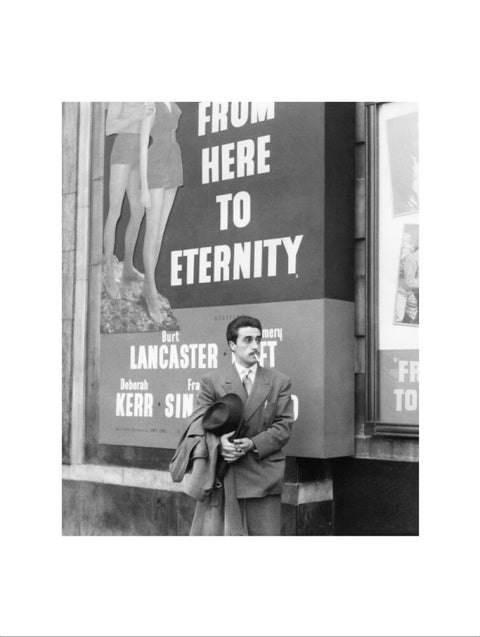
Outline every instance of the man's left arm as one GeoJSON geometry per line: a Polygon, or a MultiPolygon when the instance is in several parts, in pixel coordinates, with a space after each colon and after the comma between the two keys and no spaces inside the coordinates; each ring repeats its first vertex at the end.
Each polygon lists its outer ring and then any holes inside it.
{"type": "Polygon", "coordinates": [[[263,431],[253,437],[254,449],[258,455],[258,459],[262,459],[269,455],[282,449],[286,444],[290,438],[293,421],[293,402],[291,396],[291,381],[286,377],[282,377],[278,394],[274,418],[271,424],[263,431]]]}
{"type": "MultiPolygon", "coordinates": [[[[208,374],[201,379],[199,392],[196,401],[196,408],[191,418],[197,418],[200,424],[199,416],[203,416],[209,407],[217,401],[219,397],[215,389],[213,380],[208,374]]],[[[234,431],[221,435],[220,442],[220,452],[222,456],[228,463],[236,461],[242,455],[231,441],[234,431]]]]}

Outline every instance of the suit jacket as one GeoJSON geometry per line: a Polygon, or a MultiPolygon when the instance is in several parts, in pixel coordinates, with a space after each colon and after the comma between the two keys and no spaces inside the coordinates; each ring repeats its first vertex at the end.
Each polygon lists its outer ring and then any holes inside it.
{"type": "Polygon", "coordinates": [[[258,453],[250,452],[230,465],[229,470],[234,472],[237,498],[252,498],[281,493],[284,479],[285,455],[282,449],[290,438],[293,419],[293,406],[290,393],[291,385],[290,380],[278,371],[258,366],[250,397],[246,392],[234,365],[228,369],[216,371],[202,378],[200,391],[197,398],[197,408],[212,404],[228,393],[234,393],[241,397],[244,404],[244,417],[246,429],[242,437],[252,438],[258,453]]]}

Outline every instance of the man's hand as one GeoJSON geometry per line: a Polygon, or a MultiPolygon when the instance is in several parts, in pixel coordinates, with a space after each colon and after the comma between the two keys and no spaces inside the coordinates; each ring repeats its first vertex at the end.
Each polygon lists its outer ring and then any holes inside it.
{"type": "Polygon", "coordinates": [[[234,439],[233,443],[236,449],[241,452],[241,455],[244,455],[253,449],[255,445],[254,445],[253,441],[249,438],[242,438],[238,439],[234,439]]]}
{"type": "Polygon", "coordinates": [[[220,440],[221,454],[225,461],[229,463],[236,461],[240,457],[245,454],[241,451],[231,442],[229,440],[235,433],[233,430],[232,432],[222,435],[220,440]]]}

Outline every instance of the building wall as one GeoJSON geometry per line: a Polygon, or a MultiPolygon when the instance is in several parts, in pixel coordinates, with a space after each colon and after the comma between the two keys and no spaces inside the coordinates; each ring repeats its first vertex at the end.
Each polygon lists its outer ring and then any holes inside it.
{"type": "MultiPolygon", "coordinates": [[[[74,480],[64,480],[62,496],[63,514],[63,534],[68,536],[93,535],[188,536],[195,507],[193,499],[183,493],[74,480]]],[[[333,502],[330,500],[322,503],[305,503],[296,506],[284,503],[282,507],[282,535],[332,535],[333,502]]]]}
{"type": "Polygon", "coordinates": [[[181,493],[82,481],[63,480],[63,535],[136,535],[147,536],[156,535],[167,536],[188,535],[195,504],[193,499],[181,493]]]}

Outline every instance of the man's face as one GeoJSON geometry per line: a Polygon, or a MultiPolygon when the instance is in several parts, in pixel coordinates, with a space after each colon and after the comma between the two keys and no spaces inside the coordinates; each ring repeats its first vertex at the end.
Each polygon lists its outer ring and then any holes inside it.
{"type": "Polygon", "coordinates": [[[250,327],[241,327],[238,332],[237,342],[230,341],[230,346],[235,356],[237,363],[247,367],[254,365],[257,361],[255,354],[260,355],[261,332],[258,328],[250,327]]]}

